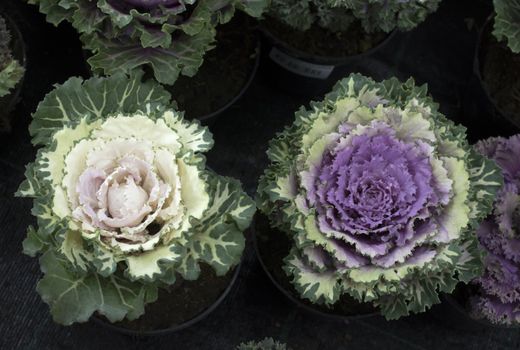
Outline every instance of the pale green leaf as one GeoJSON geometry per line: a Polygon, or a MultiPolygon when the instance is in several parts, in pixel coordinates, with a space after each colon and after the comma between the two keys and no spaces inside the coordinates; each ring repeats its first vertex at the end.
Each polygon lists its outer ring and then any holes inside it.
{"type": "Polygon", "coordinates": [[[133,283],[114,275],[104,278],[94,273],[85,274],[72,272],[66,261],[54,252],[50,250],[41,257],[40,262],[44,276],[38,283],[37,290],[41,297],[50,307],[54,320],[58,323],[65,325],[70,325],[75,322],[86,322],[96,312],[106,317],[112,322],[120,321],[126,317],[131,320],[141,316],[144,312],[145,303],[153,301],[157,286],[133,283]]]}
{"type": "Polygon", "coordinates": [[[163,87],[152,81],[142,82],[143,73],[137,72],[129,76],[118,74],[108,78],[101,78],[95,77],[85,81],[80,78],[71,78],[61,85],[57,85],[54,90],[49,93],[40,104],[37,110],[33,115],[33,121],[29,128],[35,145],[48,145],[51,135],[68,124],[76,124],[86,117],[94,119],[100,119],[116,113],[129,114],[139,111],[154,110],[159,106],[170,106],[170,95],[163,87]]]}

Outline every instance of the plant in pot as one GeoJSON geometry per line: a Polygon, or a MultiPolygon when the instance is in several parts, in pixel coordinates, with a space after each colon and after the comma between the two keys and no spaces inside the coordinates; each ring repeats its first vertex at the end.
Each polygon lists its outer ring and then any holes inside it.
{"type": "Polygon", "coordinates": [[[268,153],[270,163],[259,183],[257,200],[260,210],[269,219],[271,227],[256,224],[256,236],[260,258],[275,282],[282,287],[289,281],[292,285],[291,295],[324,313],[349,317],[360,311],[371,313],[378,311],[388,319],[396,319],[409,314],[422,312],[439,301],[438,292],[451,292],[459,281],[468,282],[480,274],[482,266],[475,233],[478,221],[488,215],[496,192],[502,184],[500,172],[496,165],[473,151],[465,139],[465,129],[448,120],[438,111],[438,107],[427,94],[427,87],[417,87],[412,79],[403,83],[394,78],[379,83],[357,73],[340,81],[322,102],[313,102],[310,109],[301,108],[296,114],[296,121],[271,141],[268,153]],[[279,259],[270,258],[276,251],[285,251],[279,259]],[[283,268],[285,274],[275,273],[283,268]]]}
{"type": "Polygon", "coordinates": [[[40,11],[46,14],[48,21],[56,25],[63,21],[68,21],[79,31],[84,47],[92,53],[88,60],[93,72],[111,75],[120,72],[126,73],[141,66],[160,83],[174,86],[169,88],[180,107],[191,118],[207,119],[235,101],[247,87],[256,71],[258,42],[252,30],[253,26],[246,16],[236,15],[237,10],[259,18],[267,4],[267,0],[120,0],[74,0],[70,1],[52,0],[48,1],[27,0],[31,3],[39,5],[40,11]],[[200,96],[206,97],[201,102],[200,96]]]}
{"type": "Polygon", "coordinates": [[[389,40],[391,33],[397,30],[406,31],[412,29],[425,20],[428,15],[436,10],[441,0],[412,0],[406,1],[392,0],[272,0],[263,27],[263,31],[271,45],[270,49],[264,51],[269,57],[266,62],[278,84],[290,91],[315,97],[329,91],[335,82],[349,73],[358,72],[385,79],[389,74],[377,56],[389,40]]]}
{"type": "Polygon", "coordinates": [[[267,338],[263,340],[258,342],[252,341],[245,343],[240,344],[236,349],[237,350],[291,350],[286,345],[278,342],[271,338],[267,338]]]}
{"type": "Polygon", "coordinates": [[[478,140],[494,136],[512,136],[520,131],[520,120],[518,116],[520,109],[520,36],[519,32],[520,24],[520,0],[493,0],[494,13],[488,19],[481,30],[478,46],[476,51],[474,64],[475,82],[481,97],[476,100],[474,96],[467,96],[475,101],[468,101],[468,127],[474,125],[475,132],[478,140]]]}
{"type": "Polygon", "coordinates": [[[87,321],[92,315],[113,322],[121,331],[151,334],[187,326],[214,307],[220,301],[234,279],[244,246],[243,231],[247,228],[256,209],[253,201],[243,191],[238,181],[218,175],[206,168],[204,155],[213,145],[211,133],[197,121],[187,122],[170,102],[170,94],[154,81],[142,82],[142,72],[127,76],[119,73],[108,78],[70,79],[47,95],[34,114],[30,129],[34,145],[41,146],[35,161],[27,167],[26,179],[16,194],[34,199],[33,212],[37,219],[37,228],[30,227],[23,245],[25,253],[31,256],[39,255],[43,278],[38,282],[37,291],[49,306],[55,321],[65,325],[87,321]]]}
{"type": "Polygon", "coordinates": [[[14,107],[18,99],[21,88],[21,81],[25,71],[23,66],[25,59],[23,51],[23,44],[21,36],[17,28],[14,28],[14,38],[11,31],[7,24],[13,25],[11,21],[7,22],[4,17],[0,16],[0,131],[9,131],[11,127],[10,117],[10,113],[14,107]]]}
{"type": "Polygon", "coordinates": [[[447,300],[463,313],[466,318],[470,317],[476,320],[481,324],[475,324],[475,329],[482,325],[491,325],[505,327],[520,327],[520,204],[520,167],[517,160],[520,155],[520,135],[515,135],[509,138],[496,137],[478,142],[474,147],[478,152],[489,159],[495,161],[503,172],[504,185],[497,194],[492,214],[480,223],[477,233],[484,255],[484,273],[467,286],[459,286],[456,293],[447,300]]]}

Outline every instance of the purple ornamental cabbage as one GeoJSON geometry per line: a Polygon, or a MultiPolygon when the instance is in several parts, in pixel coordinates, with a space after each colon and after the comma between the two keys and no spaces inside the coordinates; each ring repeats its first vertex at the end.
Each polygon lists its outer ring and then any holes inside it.
{"type": "Polygon", "coordinates": [[[473,282],[480,287],[480,295],[472,299],[472,313],[479,318],[484,317],[496,324],[515,325],[520,325],[520,164],[518,160],[520,156],[520,135],[515,135],[508,139],[502,138],[493,138],[479,142],[476,146],[477,151],[483,155],[495,161],[503,171],[505,185],[499,192],[496,200],[493,215],[486,220],[482,222],[477,232],[481,244],[487,253],[484,275],[473,282]]]}
{"type": "Polygon", "coordinates": [[[502,185],[501,175],[495,164],[472,151],[465,138],[465,130],[449,121],[440,114],[424,88],[415,86],[413,80],[403,83],[393,79],[379,83],[360,75],[352,75],[339,82],[323,102],[312,104],[310,110],[299,110],[294,124],[272,140],[268,153],[271,163],[259,183],[258,194],[259,207],[270,219],[272,225],[288,233],[293,239],[293,247],[285,262],[284,268],[297,291],[312,302],[332,305],[338,302],[342,294],[348,294],[361,302],[372,302],[389,319],[420,312],[439,301],[437,292],[451,292],[459,280],[469,282],[482,271],[475,230],[479,220],[488,216],[496,192],[502,185]]]}
{"type": "Polygon", "coordinates": [[[156,80],[163,84],[173,85],[180,74],[194,76],[203,62],[204,54],[213,47],[218,25],[229,22],[238,9],[252,16],[259,17],[267,5],[267,0],[27,0],[31,4],[39,5],[40,11],[47,15],[47,20],[56,25],[63,21],[69,21],[80,34],[85,47],[93,53],[88,61],[94,71],[110,75],[121,72],[126,73],[136,68],[146,66],[152,70],[156,80]]]}

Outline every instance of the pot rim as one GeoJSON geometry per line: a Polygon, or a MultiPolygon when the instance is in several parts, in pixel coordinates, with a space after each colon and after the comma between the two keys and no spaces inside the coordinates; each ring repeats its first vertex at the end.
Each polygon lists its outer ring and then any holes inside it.
{"type": "MultiPolygon", "coordinates": [[[[256,40],[255,55],[255,61],[251,70],[248,78],[239,93],[234,96],[231,100],[224,105],[218,109],[205,115],[191,118],[193,120],[198,120],[202,123],[206,123],[211,121],[214,118],[224,112],[237,102],[245,93],[249,88],[254,80],[257,74],[259,68],[261,57],[261,50],[262,48],[261,41],[255,30],[254,40],[256,40]]],[[[94,75],[88,63],[88,59],[87,52],[90,53],[90,50],[83,49],[82,52],[83,57],[86,68],[86,70],[91,77],[94,75]]],[[[168,89],[168,85],[165,85],[165,88],[168,89]]],[[[172,97],[174,102],[176,100],[172,97]]]]}
{"type": "Polygon", "coordinates": [[[263,21],[259,26],[260,32],[271,42],[274,47],[281,47],[291,56],[307,61],[311,63],[328,65],[341,66],[347,64],[352,60],[356,60],[370,56],[384,47],[395,37],[399,30],[395,29],[388,33],[386,35],[385,39],[365,52],[347,56],[322,56],[308,53],[292,46],[288,43],[280,39],[275,35],[271,33],[263,21]]]}
{"type": "Polygon", "coordinates": [[[507,325],[495,324],[486,320],[485,318],[482,319],[478,319],[471,317],[467,309],[460,304],[451,294],[441,293],[441,299],[446,302],[460,314],[462,314],[466,319],[479,325],[485,327],[499,329],[520,329],[520,324],[516,325],[507,325]]]}
{"type": "Polygon", "coordinates": [[[327,313],[304,304],[300,299],[295,297],[291,292],[285,289],[269,271],[263,259],[258,246],[256,223],[258,215],[265,215],[257,212],[254,217],[251,226],[252,238],[255,251],[258,260],[262,268],[276,288],[289,299],[298,307],[312,314],[326,318],[341,321],[351,321],[362,320],[374,317],[380,317],[380,313],[376,312],[349,316],[331,313],[327,313]]]}
{"type": "Polygon", "coordinates": [[[255,56],[255,61],[252,69],[247,80],[238,94],[233,97],[230,101],[223,106],[216,110],[208,114],[198,117],[193,118],[203,122],[207,122],[224,112],[237,102],[246,92],[249,88],[254,80],[257,74],[259,67],[261,58],[261,54],[262,46],[261,41],[258,35],[254,29],[251,29],[255,32],[254,36],[256,41],[255,56]]]}
{"type": "Polygon", "coordinates": [[[218,298],[218,299],[207,308],[193,318],[183,323],[170,328],[154,330],[152,331],[139,331],[133,330],[112,324],[103,320],[95,315],[90,318],[92,320],[96,323],[110,330],[126,335],[140,337],[153,337],[176,333],[189,327],[201,321],[207,317],[221,304],[228,295],[234,286],[240,272],[242,264],[242,258],[241,261],[234,267],[233,276],[227,287],[218,298]]]}
{"type": "Polygon", "coordinates": [[[481,68],[481,62],[480,55],[483,45],[484,35],[486,31],[493,23],[495,18],[495,14],[491,13],[487,18],[482,27],[479,31],[477,44],[474,51],[473,72],[477,79],[481,87],[484,92],[487,99],[492,103],[493,107],[498,113],[500,115],[516,128],[519,129],[520,127],[520,122],[515,122],[513,118],[508,114],[504,112],[497,102],[491,95],[489,89],[485,83],[482,75],[481,68]]]}

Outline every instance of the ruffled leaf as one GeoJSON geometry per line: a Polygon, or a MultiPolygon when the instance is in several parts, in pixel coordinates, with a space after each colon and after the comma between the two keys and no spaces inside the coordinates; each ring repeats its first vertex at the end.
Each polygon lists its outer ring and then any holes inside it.
{"type": "Polygon", "coordinates": [[[245,244],[243,232],[249,226],[256,209],[254,202],[244,193],[239,182],[231,179],[211,174],[208,180],[210,190],[209,194],[211,202],[202,219],[193,229],[193,235],[189,239],[188,251],[178,269],[185,279],[196,279],[200,271],[198,261],[203,261],[212,266],[215,270],[218,276],[225,275],[231,268],[239,263],[245,244]]]}
{"type": "Polygon", "coordinates": [[[469,170],[472,188],[470,193],[469,204],[471,208],[471,226],[474,230],[482,220],[486,218],[493,208],[493,203],[499,190],[503,187],[504,182],[501,170],[493,161],[485,158],[472,150],[470,154],[469,163],[469,170]]]}
{"type": "Polygon", "coordinates": [[[18,61],[12,60],[4,69],[0,70],[0,97],[6,96],[19,82],[23,76],[25,71],[18,61]]]}
{"type": "Polygon", "coordinates": [[[163,87],[152,81],[142,82],[143,73],[137,72],[128,77],[123,74],[118,74],[108,78],[94,78],[84,81],[80,78],[71,78],[61,85],[56,85],[55,89],[49,93],[39,105],[37,110],[33,115],[33,120],[29,129],[33,138],[32,142],[36,145],[47,145],[52,134],[61,129],[66,125],[74,125],[87,117],[94,120],[118,113],[129,114],[138,111],[153,111],[160,106],[169,106],[171,96],[163,87]]]}
{"type": "Polygon", "coordinates": [[[139,280],[149,283],[164,277],[169,267],[173,266],[181,260],[185,252],[184,248],[178,245],[158,247],[150,251],[127,257],[126,261],[128,265],[128,269],[125,271],[127,276],[133,281],[139,280]]]}
{"type": "Polygon", "coordinates": [[[237,350],[291,350],[286,347],[286,345],[273,340],[272,338],[267,338],[259,342],[253,342],[253,341],[239,345],[236,349],[237,350]]]}
{"type": "Polygon", "coordinates": [[[341,284],[335,272],[333,271],[318,272],[311,267],[306,265],[303,260],[299,257],[297,252],[293,251],[285,260],[284,270],[288,275],[293,277],[293,284],[302,297],[309,300],[314,303],[331,305],[338,301],[342,292],[341,284]]]}
{"type": "Polygon", "coordinates": [[[108,75],[112,75],[120,73],[129,73],[139,67],[147,65],[151,67],[158,82],[172,86],[180,74],[193,77],[203,62],[204,53],[211,48],[216,34],[215,30],[210,30],[196,36],[189,36],[182,33],[169,47],[144,47],[138,42],[122,38],[118,39],[106,39],[94,34],[82,36],[82,40],[87,48],[93,52],[93,56],[87,60],[94,71],[103,72],[108,75]]]}
{"type": "Polygon", "coordinates": [[[384,1],[348,0],[273,0],[270,9],[270,15],[300,31],[304,31],[310,28],[313,23],[319,24],[320,26],[335,32],[347,31],[354,21],[360,21],[366,32],[374,32],[379,31],[390,32],[395,29],[406,30],[412,29],[425,20],[428,15],[437,10],[440,0],[388,0],[384,1]]]}

